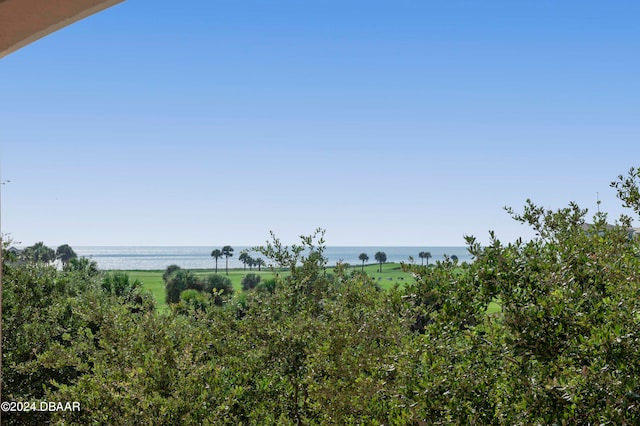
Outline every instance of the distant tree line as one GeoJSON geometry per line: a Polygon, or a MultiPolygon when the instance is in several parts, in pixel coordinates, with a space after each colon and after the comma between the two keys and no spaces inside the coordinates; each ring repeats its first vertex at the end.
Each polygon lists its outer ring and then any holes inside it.
{"type": "Polygon", "coordinates": [[[27,247],[20,251],[17,251],[19,259],[26,262],[39,263],[51,263],[59,259],[63,265],[67,265],[71,259],[77,258],[77,255],[71,247],[67,244],[61,245],[55,250],[47,246],[42,242],[38,242],[33,245],[27,247]]]}
{"type": "MultiPolygon", "coordinates": [[[[377,251],[374,256],[375,260],[380,264],[378,272],[382,272],[382,264],[387,261],[387,254],[383,251],[377,251]]],[[[432,256],[430,252],[426,251],[421,251],[418,255],[422,261],[422,265],[424,265],[424,259],[427,259],[427,266],[429,261],[432,256]]],[[[365,263],[370,259],[367,253],[360,253],[359,258],[362,262],[362,270],[364,273],[364,267],[365,263]]],[[[457,260],[457,256],[453,255],[451,258],[457,260]]]]}

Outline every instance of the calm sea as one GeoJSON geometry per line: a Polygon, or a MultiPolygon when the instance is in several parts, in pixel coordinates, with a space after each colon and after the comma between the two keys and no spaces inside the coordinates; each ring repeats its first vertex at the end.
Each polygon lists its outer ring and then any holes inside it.
{"type": "MultiPolygon", "coordinates": [[[[172,264],[176,264],[183,268],[194,269],[205,269],[214,267],[214,261],[210,254],[214,247],[201,246],[84,246],[73,248],[79,256],[90,258],[98,263],[99,268],[105,270],[161,270],[172,264]]],[[[358,258],[361,253],[366,253],[369,257],[368,263],[375,263],[374,257],[376,252],[381,251],[386,253],[388,262],[407,262],[412,255],[416,264],[422,263],[417,254],[422,251],[428,251],[433,255],[429,262],[433,263],[438,260],[443,260],[445,255],[451,256],[456,255],[460,261],[472,261],[466,247],[357,247],[335,246],[326,248],[325,255],[328,259],[328,265],[332,266],[341,261],[356,265],[362,264],[358,258]]],[[[238,259],[239,252],[250,248],[237,245],[234,249],[234,255],[229,260],[229,268],[238,268],[244,266],[238,259]]],[[[218,269],[225,267],[225,257],[218,259],[218,269]]],[[[264,257],[258,253],[248,252],[252,258],[264,257]]]]}

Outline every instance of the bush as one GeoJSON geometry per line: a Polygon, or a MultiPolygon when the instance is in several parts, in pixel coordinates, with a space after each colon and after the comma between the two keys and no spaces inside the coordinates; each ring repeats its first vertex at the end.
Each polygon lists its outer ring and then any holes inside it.
{"type": "Polygon", "coordinates": [[[151,311],[155,309],[155,301],[151,293],[145,290],[142,285],[142,282],[138,280],[130,281],[129,277],[126,273],[117,271],[105,274],[102,280],[101,287],[105,293],[114,295],[122,298],[127,303],[133,305],[130,309],[133,312],[151,311]]]}
{"type": "Polygon", "coordinates": [[[223,303],[225,297],[231,296],[234,292],[233,286],[231,280],[226,276],[216,274],[208,275],[204,284],[204,290],[207,294],[211,294],[215,292],[214,303],[219,306],[223,303]]]}
{"type": "Polygon", "coordinates": [[[173,264],[167,267],[164,272],[162,277],[164,282],[166,283],[171,276],[177,271],[181,269],[181,267],[177,265],[173,264]]]}
{"type": "Polygon", "coordinates": [[[196,288],[201,284],[193,272],[188,270],[178,269],[168,275],[165,282],[166,300],[167,303],[177,303],[180,299],[181,292],[187,289],[192,289],[196,288]]]}
{"type": "Polygon", "coordinates": [[[182,305],[180,308],[180,313],[185,313],[191,311],[205,311],[209,305],[210,298],[206,295],[199,291],[192,289],[188,289],[183,291],[180,295],[180,304],[182,305]]]}
{"type": "Polygon", "coordinates": [[[125,296],[142,287],[142,283],[137,279],[131,282],[128,275],[126,273],[117,271],[115,272],[107,273],[103,278],[102,283],[102,287],[105,292],[119,296],[125,296]]]}
{"type": "Polygon", "coordinates": [[[274,278],[267,278],[263,280],[262,280],[257,284],[256,289],[261,292],[270,293],[271,293],[275,292],[276,286],[276,279],[274,278]]]}
{"type": "Polygon", "coordinates": [[[260,275],[259,275],[251,273],[243,277],[241,281],[242,289],[243,291],[247,291],[255,288],[259,283],[261,279],[260,275]]]}

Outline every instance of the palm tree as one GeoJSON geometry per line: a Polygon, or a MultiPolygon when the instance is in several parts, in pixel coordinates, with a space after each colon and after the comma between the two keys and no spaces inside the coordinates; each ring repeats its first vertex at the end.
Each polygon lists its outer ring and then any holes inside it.
{"type": "Polygon", "coordinates": [[[362,262],[362,272],[364,272],[364,266],[365,262],[369,260],[369,258],[367,254],[365,253],[361,253],[359,256],[359,258],[362,262]]]}
{"type": "Polygon", "coordinates": [[[381,251],[378,251],[375,255],[375,260],[380,263],[379,270],[380,274],[382,271],[382,263],[386,262],[387,258],[386,253],[381,251]]]}
{"type": "Polygon", "coordinates": [[[264,266],[265,264],[264,260],[261,258],[257,258],[254,260],[254,264],[258,266],[258,271],[262,270],[261,269],[261,266],[264,266]]]}
{"type": "Polygon", "coordinates": [[[81,272],[89,276],[95,276],[99,274],[98,264],[94,261],[85,257],[77,258],[77,257],[71,259],[65,267],[65,271],[76,271],[81,272]]]}
{"type": "Polygon", "coordinates": [[[215,259],[215,272],[217,275],[217,264],[218,258],[222,257],[223,255],[222,251],[219,249],[215,249],[211,252],[211,256],[215,259]]]}
{"type": "Polygon", "coordinates": [[[251,263],[248,261],[251,259],[248,254],[247,252],[243,251],[239,256],[238,260],[239,259],[242,262],[244,266],[244,270],[246,270],[246,265],[251,263]]]}
{"type": "Polygon", "coordinates": [[[432,256],[430,252],[424,252],[424,251],[419,253],[419,257],[421,258],[422,265],[424,265],[424,260],[426,257],[427,261],[427,265],[428,267],[429,258],[433,257],[432,256]]]}
{"type": "Polygon", "coordinates": [[[222,248],[222,254],[225,256],[226,260],[226,275],[228,275],[228,259],[233,256],[233,252],[234,250],[231,246],[227,245],[222,248]]]}

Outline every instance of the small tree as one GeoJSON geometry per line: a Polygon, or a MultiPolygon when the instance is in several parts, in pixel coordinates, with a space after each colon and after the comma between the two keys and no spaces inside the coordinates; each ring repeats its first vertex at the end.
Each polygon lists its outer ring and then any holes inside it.
{"type": "Polygon", "coordinates": [[[222,255],[224,255],[226,259],[226,265],[225,270],[226,268],[226,273],[228,276],[228,259],[233,256],[233,252],[234,250],[231,246],[227,245],[222,248],[222,255]]]}
{"type": "Polygon", "coordinates": [[[362,272],[364,272],[364,268],[365,262],[369,260],[369,258],[367,254],[365,253],[361,253],[359,256],[359,258],[362,262],[362,272]]]}
{"type": "Polygon", "coordinates": [[[222,257],[223,255],[222,251],[219,249],[214,249],[213,251],[212,249],[211,256],[214,258],[215,262],[215,272],[217,275],[217,265],[218,259],[222,257]]]}
{"type": "Polygon", "coordinates": [[[375,254],[375,260],[380,263],[379,269],[380,274],[382,271],[382,264],[387,261],[387,257],[385,252],[379,251],[375,254]]]}

